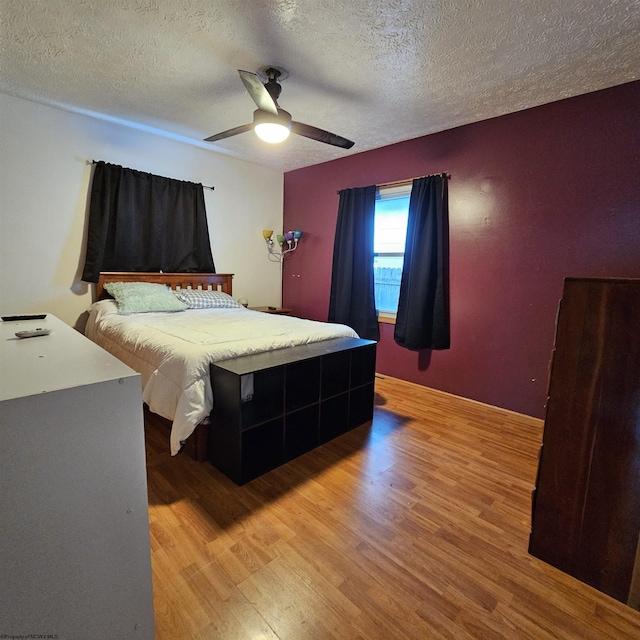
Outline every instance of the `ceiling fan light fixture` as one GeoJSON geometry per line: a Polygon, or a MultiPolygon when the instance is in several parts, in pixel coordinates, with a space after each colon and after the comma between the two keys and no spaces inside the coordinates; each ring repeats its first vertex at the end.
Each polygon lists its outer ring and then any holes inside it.
{"type": "Polygon", "coordinates": [[[282,142],[289,137],[291,128],[291,115],[282,109],[278,109],[278,114],[273,114],[263,110],[259,109],[254,112],[254,130],[257,136],[265,142],[273,144],[282,142]]]}
{"type": "Polygon", "coordinates": [[[254,130],[257,136],[264,141],[270,143],[280,143],[289,137],[290,133],[290,129],[283,125],[278,123],[262,123],[254,126],[254,130]]]}

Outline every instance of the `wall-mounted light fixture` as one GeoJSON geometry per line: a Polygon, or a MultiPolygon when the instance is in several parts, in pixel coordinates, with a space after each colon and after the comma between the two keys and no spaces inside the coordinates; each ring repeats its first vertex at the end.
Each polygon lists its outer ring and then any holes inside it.
{"type": "Polygon", "coordinates": [[[267,245],[268,251],[269,259],[273,261],[282,262],[284,256],[296,250],[298,246],[298,243],[304,232],[298,230],[286,232],[284,235],[276,235],[276,240],[274,243],[273,236],[273,230],[263,230],[262,233],[267,245]],[[276,241],[279,247],[279,252],[275,247],[276,241]]]}

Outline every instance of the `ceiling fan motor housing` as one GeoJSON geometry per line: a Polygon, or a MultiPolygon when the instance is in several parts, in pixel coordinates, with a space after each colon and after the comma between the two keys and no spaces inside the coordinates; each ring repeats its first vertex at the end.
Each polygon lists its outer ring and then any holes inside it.
{"type": "Polygon", "coordinates": [[[260,109],[254,110],[253,118],[254,126],[260,124],[265,123],[272,124],[276,123],[284,126],[290,130],[292,123],[292,117],[290,113],[282,109],[278,108],[278,114],[277,116],[269,112],[260,109]]]}

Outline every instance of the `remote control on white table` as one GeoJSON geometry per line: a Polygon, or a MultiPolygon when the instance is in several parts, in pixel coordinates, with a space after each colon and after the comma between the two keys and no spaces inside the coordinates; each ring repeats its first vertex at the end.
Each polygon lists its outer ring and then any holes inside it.
{"type": "Polygon", "coordinates": [[[42,328],[38,328],[31,330],[27,330],[15,332],[16,336],[21,339],[26,338],[49,335],[52,331],[50,329],[42,328]]]}

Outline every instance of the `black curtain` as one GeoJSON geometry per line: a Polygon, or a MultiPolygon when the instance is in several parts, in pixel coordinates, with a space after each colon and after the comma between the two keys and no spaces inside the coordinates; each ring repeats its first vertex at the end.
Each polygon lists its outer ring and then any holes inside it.
{"type": "Polygon", "coordinates": [[[448,349],[450,345],[449,318],[448,272],[449,252],[447,175],[443,174],[413,180],[410,200],[404,261],[394,336],[396,343],[411,350],[432,349],[448,349]]]}
{"type": "Polygon", "coordinates": [[[82,279],[88,282],[97,282],[100,271],[201,272],[215,272],[210,244],[202,185],[153,175],[100,161],[96,163],[91,190],[86,258],[82,279]]]}
{"type": "Polygon", "coordinates": [[[375,205],[376,185],[360,188],[347,189],[339,192],[339,204],[334,247],[331,288],[328,320],[348,325],[354,329],[361,338],[379,340],[379,329],[375,305],[373,262],[375,205]]]}

